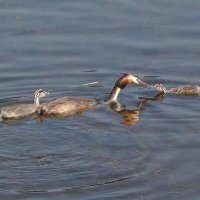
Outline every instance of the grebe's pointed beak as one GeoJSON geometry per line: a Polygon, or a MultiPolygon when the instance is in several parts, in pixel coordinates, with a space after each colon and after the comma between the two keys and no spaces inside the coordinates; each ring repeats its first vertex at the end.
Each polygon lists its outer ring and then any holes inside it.
{"type": "Polygon", "coordinates": [[[50,94],[49,93],[48,91],[43,91],[43,93],[41,97],[44,97],[50,94]]]}
{"type": "Polygon", "coordinates": [[[139,84],[145,87],[150,87],[150,85],[149,84],[144,82],[137,78],[138,84],[139,84]]]}

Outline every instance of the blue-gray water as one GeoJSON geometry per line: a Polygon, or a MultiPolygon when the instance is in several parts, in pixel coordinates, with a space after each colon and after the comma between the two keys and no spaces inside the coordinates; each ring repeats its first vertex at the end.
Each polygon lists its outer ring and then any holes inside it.
{"type": "MultiPolygon", "coordinates": [[[[167,199],[189,199],[196,200],[200,198],[200,155],[199,96],[181,97],[170,95],[165,96],[163,101],[148,101],[142,105],[140,97],[153,97],[157,94],[155,91],[134,86],[129,86],[123,90],[120,96],[120,103],[130,110],[136,109],[141,105],[140,111],[125,113],[114,112],[109,105],[103,105],[79,115],[63,119],[49,119],[42,121],[30,118],[19,121],[11,121],[0,124],[0,199],[28,199],[32,200],[81,199],[87,200],[114,199],[139,199],[144,200],[167,199]]],[[[39,88],[49,90],[51,94],[42,101],[48,101],[54,98],[69,95],[103,99],[108,95],[116,79],[124,72],[131,72],[150,83],[162,83],[169,87],[184,84],[199,84],[200,66],[200,2],[193,0],[169,0],[165,1],[151,0],[132,1],[128,0],[117,0],[103,1],[87,0],[47,1],[29,0],[7,1],[0,1],[0,106],[23,102],[30,102],[34,91],[39,88]],[[97,82],[92,85],[83,84],[97,82]]]]}

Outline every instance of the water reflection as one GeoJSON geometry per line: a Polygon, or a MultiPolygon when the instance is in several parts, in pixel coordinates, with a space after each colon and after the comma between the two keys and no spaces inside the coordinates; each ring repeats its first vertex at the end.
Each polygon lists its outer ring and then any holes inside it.
{"type": "Polygon", "coordinates": [[[38,116],[36,114],[32,114],[30,115],[18,118],[5,119],[1,119],[0,122],[1,123],[7,125],[12,125],[22,122],[33,120],[38,120],[38,116]]]}
{"type": "Polygon", "coordinates": [[[146,97],[139,97],[139,99],[142,99],[147,101],[151,101],[162,102],[164,100],[165,94],[164,92],[161,92],[157,94],[152,98],[146,97]]]}
{"type": "Polygon", "coordinates": [[[139,99],[144,99],[136,104],[136,109],[130,110],[131,109],[126,109],[126,107],[121,105],[122,104],[118,101],[117,100],[110,103],[110,108],[121,115],[123,120],[122,123],[126,125],[135,125],[138,121],[139,123],[141,112],[145,110],[145,104],[149,101],[151,101],[162,102],[164,98],[164,92],[162,92],[156,95],[152,98],[143,97],[139,97],[139,99]]]}
{"type": "Polygon", "coordinates": [[[41,122],[48,119],[55,119],[64,118],[68,118],[75,115],[79,115],[82,114],[87,111],[91,109],[95,108],[95,104],[93,107],[82,108],[82,109],[70,111],[69,113],[63,113],[65,114],[59,113],[53,113],[48,115],[44,115],[44,116],[39,114],[37,118],[40,122],[41,122]]]}
{"type": "MultiPolygon", "coordinates": [[[[164,98],[165,93],[161,92],[153,97],[154,98],[144,97],[140,97],[138,98],[142,100],[138,102],[135,109],[129,110],[131,109],[126,109],[126,106],[122,106],[120,102],[117,100],[110,103],[110,108],[117,113],[120,114],[123,120],[122,123],[125,125],[135,125],[140,119],[141,112],[145,110],[145,104],[150,101],[162,102],[164,98]]],[[[28,116],[14,119],[5,119],[1,121],[2,123],[7,124],[13,124],[21,122],[19,121],[31,120],[35,120],[39,122],[42,122],[46,120],[51,119],[67,118],[75,115],[79,115],[89,110],[90,109],[94,109],[95,107],[96,106],[88,108],[86,108],[78,111],[67,113],[69,114],[54,114],[46,116],[42,116],[35,114],[37,113],[28,116]]]]}

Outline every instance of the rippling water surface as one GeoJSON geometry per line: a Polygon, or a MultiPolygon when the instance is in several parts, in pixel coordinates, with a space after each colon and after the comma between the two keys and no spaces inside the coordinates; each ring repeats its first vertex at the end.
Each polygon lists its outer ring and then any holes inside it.
{"type": "MultiPolygon", "coordinates": [[[[96,199],[153,199],[189,199],[196,200],[200,198],[199,186],[200,182],[200,155],[199,96],[184,97],[168,95],[147,101],[139,97],[152,98],[157,95],[155,91],[134,86],[129,86],[121,92],[119,102],[130,111],[117,112],[112,109],[116,106],[103,104],[94,109],[78,115],[63,119],[50,119],[40,120],[36,118],[31,118],[15,121],[7,121],[0,124],[0,199],[53,199],[96,199]]],[[[174,0],[163,1],[151,0],[133,1],[127,0],[93,1],[89,0],[81,1],[63,0],[52,1],[24,0],[14,1],[0,1],[0,93],[0,106],[32,101],[32,94],[36,89],[41,88],[50,91],[50,96],[41,100],[46,101],[66,95],[81,96],[91,98],[105,99],[108,95],[117,78],[124,72],[132,72],[148,83],[162,83],[169,87],[184,84],[200,84],[199,78],[200,72],[200,5],[199,1],[174,0]]]]}

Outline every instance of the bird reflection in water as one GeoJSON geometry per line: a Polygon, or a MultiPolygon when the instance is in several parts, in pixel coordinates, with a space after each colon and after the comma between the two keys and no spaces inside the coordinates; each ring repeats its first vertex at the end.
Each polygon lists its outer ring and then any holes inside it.
{"type": "Polygon", "coordinates": [[[138,98],[142,100],[141,101],[137,103],[137,104],[136,108],[132,110],[128,109],[127,109],[123,106],[121,104],[118,100],[114,101],[110,103],[110,108],[114,111],[120,114],[121,115],[123,120],[122,123],[126,125],[134,125],[138,122],[139,122],[142,111],[146,110],[145,109],[145,104],[149,101],[151,101],[162,102],[164,98],[165,94],[166,93],[162,92],[156,95],[152,98],[144,97],[140,97],[138,98]]]}

